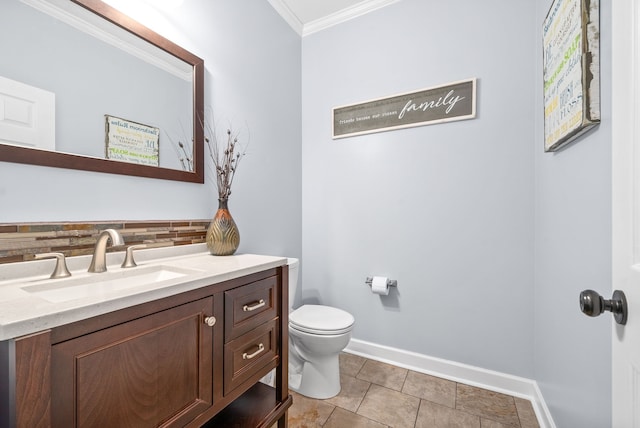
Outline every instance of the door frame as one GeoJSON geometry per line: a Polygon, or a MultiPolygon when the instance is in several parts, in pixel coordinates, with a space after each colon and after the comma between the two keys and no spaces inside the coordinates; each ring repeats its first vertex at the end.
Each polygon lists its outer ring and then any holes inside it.
{"type": "Polygon", "coordinates": [[[625,327],[612,322],[612,384],[611,388],[612,417],[612,427],[640,427],[640,414],[634,406],[633,394],[629,394],[629,388],[640,385],[640,378],[630,365],[632,350],[640,349],[637,324],[635,320],[633,303],[638,300],[638,293],[629,287],[632,274],[634,285],[640,274],[635,272],[640,261],[640,248],[636,248],[635,243],[640,241],[640,222],[633,219],[640,210],[638,195],[640,188],[636,183],[640,174],[640,161],[637,143],[640,135],[639,128],[633,119],[639,117],[640,91],[639,62],[640,33],[638,29],[640,8],[636,0],[614,0],[612,4],[611,26],[612,30],[612,136],[611,140],[612,148],[612,288],[626,291],[631,315],[625,327]]]}

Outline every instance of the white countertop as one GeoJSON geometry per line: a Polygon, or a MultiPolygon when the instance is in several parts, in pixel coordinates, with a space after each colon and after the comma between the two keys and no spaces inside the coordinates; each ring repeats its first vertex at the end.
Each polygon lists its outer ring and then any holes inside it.
{"type": "Polygon", "coordinates": [[[59,279],[48,279],[55,265],[55,260],[43,260],[0,265],[0,341],[14,338],[132,306],[166,297],[287,264],[287,258],[248,254],[241,254],[230,256],[211,256],[204,244],[138,250],[134,252],[137,267],[124,269],[120,267],[124,257],[124,251],[107,254],[108,273],[86,273],[92,256],[71,257],[66,260],[72,277],[59,279]],[[155,271],[165,274],[152,282],[121,289],[97,286],[91,289],[91,283],[99,284],[106,278],[130,275],[142,274],[155,271]],[[68,297],[58,298],[55,292],[61,287],[68,297]],[[73,288],[66,286],[80,282],[88,284],[73,288]],[[68,298],[70,289],[75,293],[72,298],[68,298]],[[30,292],[25,290],[43,290],[45,292],[30,292]]]}

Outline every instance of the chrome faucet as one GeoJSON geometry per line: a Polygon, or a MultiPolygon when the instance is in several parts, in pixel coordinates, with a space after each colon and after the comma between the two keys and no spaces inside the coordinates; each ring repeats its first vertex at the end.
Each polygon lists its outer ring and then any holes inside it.
{"type": "Polygon", "coordinates": [[[106,271],[106,254],[107,242],[111,239],[112,246],[125,245],[122,236],[114,229],[106,229],[101,232],[97,239],[94,250],[93,256],[88,271],[89,272],[97,273],[106,271]]]}

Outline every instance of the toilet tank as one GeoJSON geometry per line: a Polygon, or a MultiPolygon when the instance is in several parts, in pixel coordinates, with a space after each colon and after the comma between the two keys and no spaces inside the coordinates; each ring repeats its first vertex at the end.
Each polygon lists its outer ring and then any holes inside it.
{"type": "Polygon", "coordinates": [[[295,258],[287,258],[287,264],[289,268],[289,313],[293,310],[297,289],[299,265],[299,260],[295,258]]]}

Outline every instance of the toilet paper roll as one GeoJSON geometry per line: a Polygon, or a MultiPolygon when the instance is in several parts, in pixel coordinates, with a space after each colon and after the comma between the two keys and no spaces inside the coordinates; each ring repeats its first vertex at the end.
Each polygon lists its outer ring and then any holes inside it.
{"type": "Polygon", "coordinates": [[[386,277],[382,277],[374,276],[373,278],[371,287],[374,294],[383,295],[389,295],[388,278],[386,277]]]}

